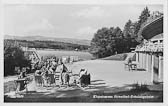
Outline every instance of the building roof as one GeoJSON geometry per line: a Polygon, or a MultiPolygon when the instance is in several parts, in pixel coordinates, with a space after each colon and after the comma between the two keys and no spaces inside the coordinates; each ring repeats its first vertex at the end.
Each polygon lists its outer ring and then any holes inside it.
{"type": "Polygon", "coordinates": [[[160,34],[159,34],[151,38],[151,40],[162,39],[163,39],[163,33],[162,33],[160,34]]]}
{"type": "Polygon", "coordinates": [[[145,22],[147,23],[143,25],[140,30],[139,34],[143,36],[144,38],[148,40],[149,39],[150,39],[159,34],[163,33],[163,16],[161,16],[148,22],[145,22]]]}

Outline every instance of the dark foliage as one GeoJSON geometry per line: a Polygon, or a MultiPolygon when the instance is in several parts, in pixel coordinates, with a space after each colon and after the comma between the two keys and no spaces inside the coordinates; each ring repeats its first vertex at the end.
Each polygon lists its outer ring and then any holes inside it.
{"type": "Polygon", "coordinates": [[[90,52],[91,53],[97,58],[101,58],[113,55],[117,53],[117,54],[120,53],[130,52],[132,50],[129,48],[135,48],[138,43],[136,42],[135,38],[128,37],[124,37],[123,34],[123,33],[119,27],[113,28],[114,27],[110,28],[104,28],[100,29],[95,33],[94,37],[91,41],[91,45],[90,52]]]}
{"type": "Polygon", "coordinates": [[[139,19],[135,27],[135,33],[138,37],[137,41],[138,40],[140,43],[142,41],[143,37],[139,35],[138,36],[139,29],[140,31],[141,26],[148,18],[149,16],[150,18],[150,12],[147,6],[146,8],[144,8],[143,12],[142,10],[140,17],[139,15],[139,19]]]}
{"type": "Polygon", "coordinates": [[[5,39],[4,44],[4,74],[5,76],[9,75],[13,75],[16,74],[15,69],[15,67],[20,67],[20,68],[24,67],[28,67],[30,66],[30,62],[24,55],[24,53],[18,44],[18,42],[17,44],[14,40],[13,42],[7,41],[5,39]]]}
{"type": "Polygon", "coordinates": [[[138,36],[138,33],[140,29],[142,24],[147,20],[150,15],[150,10],[149,12],[148,7],[146,7],[141,13],[140,17],[139,15],[139,20],[137,22],[133,22],[130,20],[125,24],[123,32],[119,27],[113,28],[114,27],[108,28],[103,28],[98,30],[95,34],[91,42],[91,44],[90,53],[91,53],[97,58],[101,58],[116,54],[117,53],[121,53],[130,52],[131,50],[131,48],[135,48],[140,42],[141,44],[141,42],[143,38],[142,36],[138,36]]]}

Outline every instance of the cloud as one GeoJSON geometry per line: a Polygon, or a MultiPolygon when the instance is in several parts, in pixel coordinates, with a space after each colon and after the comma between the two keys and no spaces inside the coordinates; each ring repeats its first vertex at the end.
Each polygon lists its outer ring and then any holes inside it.
{"type": "Polygon", "coordinates": [[[79,17],[88,18],[97,18],[108,17],[109,15],[103,8],[96,6],[97,7],[92,7],[83,9],[79,11],[72,15],[79,17]]]}
{"type": "Polygon", "coordinates": [[[56,28],[47,20],[48,19],[42,18],[40,21],[32,24],[26,28],[27,32],[41,31],[52,31],[56,28]]]}

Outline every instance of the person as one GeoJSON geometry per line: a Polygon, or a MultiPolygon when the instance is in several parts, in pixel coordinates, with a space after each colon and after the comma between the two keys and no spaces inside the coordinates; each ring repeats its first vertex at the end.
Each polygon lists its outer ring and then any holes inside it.
{"type": "Polygon", "coordinates": [[[57,59],[53,59],[52,62],[52,63],[53,66],[57,65],[56,60],[57,59]]]}
{"type": "Polygon", "coordinates": [[[27,68],[23,67],[21,72],[20,73],[19,77],[17,78],[20,79],[25,78],[27,76],[26,73],[26,69],[27,68]]]}
{"type": "Polygon", "coordinates": [[[48,74],[53,74],[54,72],[52,66],[49,66],[48,70],[48,74]]]}
{"type": "Polygon", "coordinates": [[[49,79],[48,73],[49,75],[49,73],[47,69],[46,70],[45,69],[42,75],[42,76],[44,80],[44,86],[46,86],[47,85],[48,87],[49,79]]]}
{"type": "Polygon", "coordinates": [[[128,58],[128,64],[129,72],[131,70],[132,58],[130,58],[132,57],[128,58]]]}
{"type": "Polygon", "coordinates": [[[81,69],[79,74],[79,78],[81,87],[88,86],[86,85],[90,84],[90,74],[88,74],[86,69],[81,69]]]}
{"type": "Polygon", "coordinates": [[[129,64],[132,63],[132,58],[128,58],[128,62],[129,64]]]}
{"type": "Polygon", "coordinates": [[[35,76],[36,75],[38,76],[42,74],[42,71],[40,70],[36,70],[35,72],[35,76]]]}
{"type": "Polygon", "coordinates": [[[67,74],[68,70],[67,68],[63,63],[62,61],[61,64],[61,76],[60,74],[61,80],[61,85],[65,84],[67,81],[69,85],[69,77],[68,79],[69,75],[67,75],[68,73],[67,74]]]}
{"type": "Polygon", "coordinates": [[[27,81],[26,77],[27,77],[26,73],[26,69],[27,68],[23,67],[21,72],[20,73],[19,78],[18,76],[18,80],[16,80],[17,84],[16,92],[17,90],[17,92],[25,89],[27,85],[27,81]]]}
{"type": "Polygon", "coordinates": [[[67,84],[69,87],[69,83],[70,77],[67,71],[66,73],[65,71],[64,76],[64,84],[67,84]]]}
{"type": "Polygon", "coordinates": [[[87,70],[85,69],[81,69],[79,75],[80,79],[83,75],[87,75],[87,70]]]}

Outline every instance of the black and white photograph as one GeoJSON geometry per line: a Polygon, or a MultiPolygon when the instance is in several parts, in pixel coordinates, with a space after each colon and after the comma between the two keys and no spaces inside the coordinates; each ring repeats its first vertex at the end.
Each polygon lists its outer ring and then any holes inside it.
{"type": "Polygon", "coordinates": [[[164,32],[165,23],[164,22],[165,15],[164,2],[154,3],[119,3],[104,4],[90,3],[52,3],[7,3],[3,4],[3,68],[3,93],[4,103],[164,103],[164,72],[168,70],[164,70],[164,36],[167,36],[164,32]]]}

